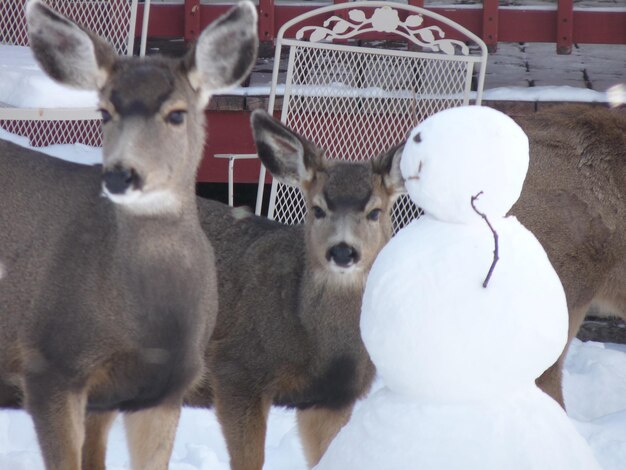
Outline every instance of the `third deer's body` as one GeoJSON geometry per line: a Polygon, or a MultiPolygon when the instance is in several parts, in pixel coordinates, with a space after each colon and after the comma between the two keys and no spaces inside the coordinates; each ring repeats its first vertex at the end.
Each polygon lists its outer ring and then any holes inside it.
{"type": "MultiPolygon", "coordinates": [[[[576,335],[590,306],[596,304],[606,313],[610,313],[626,318],[626,111],[584,106],[562,106],[555,109],[516,119],[530,138],[530,166],[520,199],[511,211],[519,220],[535,234],[544,247],[564,286],[569,310],[569,341],[576,335]]],[[[546,371],[538,381],[540,387],[563,405],[560,373],[567,348],[557,363],[546,371]]]]}

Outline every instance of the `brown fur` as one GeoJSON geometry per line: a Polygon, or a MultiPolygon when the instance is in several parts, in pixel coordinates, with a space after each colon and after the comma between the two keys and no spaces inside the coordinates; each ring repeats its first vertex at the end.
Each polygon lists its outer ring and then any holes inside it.
{"type": "Polygon", "coordinates": [[[125,424],[126,436],[131,459],[132,468],[138,470],[167,470],[170,455],[173,447],[180,411],[180,406],[162,406],[125,414],[125,424]]]}
{"type": "Polygon", "coordinates": [[[204,343],[213,330],[217,312],[217,287],[213,250],[201,228],[194,194],[196,170],[201,158],[204,139],[204,108],[209,91],[242,81],[252,65],[256,49],[256,12],[250,3],[241,4],[204,31],[197,47],[184,59],[118,57],[110,46],[37,2],[29,2],[27,12],[32,50],[46,72],[67,84],[99,92],[101,104],[112,117],[104,126],[103,166],[104,186],[98,168],[86,167],[51,158],[0,140],[0,257],[7,273],[0,283],[0,406],[24,406],[33,418],[46,469],[77,470],[83,464],[103,469],[105,435],[110,416],[93,417],[87,425],[92,432],[84,443],[86,410],[139,410],[159,405],[159,415],[169,417],[158,442],[132,453],[135,468],[155,468],[149,460],[168,457],[184,392],[198,379],[203,367],[204,343]],[[122,170],[135,176],[132,183],[118,191],[107,184],[107,178],[122,170]],[[185,111],[183,122],[169,119],[171,111],[185,111]],[[82,458],[83,445],[97,449],[82,458]],[[100,196],[103,188],[109,191],[107,199],[100,196]]]}
{"type": "Polygon", "coordinates": [[[82,468],[92,470],[105,470],[106,452],[106,446],[109,431],[116,415],[115,413],[103,413],[88,413],[85,419],[85,440],[83,444],[82,463],[82,468]]]}
{"type": "Polygon", "coordinates": [[[319,462],[339,430],[347,423],[350,418],[353,406],[349,406],[338,410],[321,408],[314,408],[303,410],[298,410],[297,415],[297,422],[303,446],[304,454],[310,468],[319,462]]]}
{"type": "MultiPolygon", "coordinates": [[[[569,341],[576,335],[590,305],[600,304],[605,312],[626,318],[626,113],[622,110],[609,110],[601,107],[563,106],[529,116],[516,118],[530,138],[530,167],[520,199],[511,211],[519,220],[535,234],[544,247],[564,286],[570,313],[569,341]]],[[[540,377],[538,384],[562,405],[561,372],[567,347],[558,362],[540,377]]]]}

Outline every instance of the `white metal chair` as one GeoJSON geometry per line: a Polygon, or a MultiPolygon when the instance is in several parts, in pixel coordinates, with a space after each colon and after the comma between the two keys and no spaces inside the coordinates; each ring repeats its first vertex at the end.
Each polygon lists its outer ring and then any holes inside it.
{"type": "MultiPolygon", "coordinates": [[[[396,3],[375,1],[360,1],[321,8],[299,16],[285,24],[278,32],[269,107],[271,113],[277,96],[283,94],[281,122],[325,149],[329,158],[357,160],[370,158],[403,141],[414,126],[429,115],[446,108],[471,104],[480,104],[488,52],[483,41],[471,32],[445,17],[421,8],[396,3]],[[387,33],[387,38],[408,42],[408,50],[394,50],[378,47],[366,36],[373,31],[387,33]],[[281,85],[281,57],[287,52],[286,77],[281,85]],[[295,30],[295,39],[288,39],[285,33],[295,30]],[[356,38],[365,39],[359,45],[347,41],[356,38]],[[477,92],[473,93],[470,88],[474,79],[477,92]]],[[[286,223],[303,222],[305,207],[300,190],[272,180],[268,217],[286,223]]],[[[394,224],[396,230],[418,215],[418,208],[406,197],[402,197],[394,208],[394,224]]],[[[261,166],[256,212],[261,213],[266,169],[261,166]]]]}
{"type": "MultiPolygon", "coordinates": [[[[24,106],[0,102],[0,128],[10,133],[28,137],[32,146],[39,147],[53,144],[80,143],[97,147],[101,146],[102,140],[100,125],[101,118],[94,103],[88,107],[83,99],[81,103],[70,103],[59,106],[46,107],[36,104],[24,106]]],[[[123,55],[132,55],[134,47],[136,17],[138,0],[44,0],[49,6],[95,33],[105,38],[123,55]]],[[[0,62],[10,57],[23,65],[25,71],[34,74],[38,73],[27,48],[14,46],[28,46],[28,37],[25,16],[25,0],[12,0],[0,3],[0,62]]],[[[142,56],[145,52],[150,0],[144,2],[144,12],[140,50],[142,56]]],[[[12,72],[21,73],[18,66],[11,65],[12,72]]]]}

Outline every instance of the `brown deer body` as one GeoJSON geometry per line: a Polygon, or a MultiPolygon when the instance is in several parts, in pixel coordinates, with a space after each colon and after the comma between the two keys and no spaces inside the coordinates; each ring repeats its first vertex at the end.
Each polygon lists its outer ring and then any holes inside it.
{"type": "MultiPolygon", "coordinates": [[[[514,117],[530,138],[530,166],[520,199],[511,212],[535,234],[544,247],[564,286],[570,315],[569,341],[576,335],[590,306],[597,305],[605,312],[626,318],[626,112],[597,107],[567,105],[523,117],[514,117]]],[[[567,347],[558,362],[541,376],[537,384],[562,405],[561,372],[567,347]]]]}
{"type": "Polygon", "coordinates": [[[271,404],[297,408],[299,429],[309,464],[317,463],[330,441],[349,417],[355,401],[369,390],[375,372],[360,337],[359,322],[362,295],[367,275],[375,257],[392,233],[391,208],[395,199],[404,189],[398,167],[400,152],[394,151],[365,163],[338,163],[324,160],[322,151],[261,112],[254,112],[252,122],[260,158],[277,179],[302,187],[309,213],[303,225],[287,226],[209,201],[199,202],[202,224],[215,248],[220,306],[216,328],[207,348],[207,379],[203,387],[188,395],[187,403],[194,406],[214,406],[226,439],[233,469],[262,469],[264,458],[266,421],[271,404]]]}
{"type": "Polygon", "coordinates": [[[32,415],[46,469],[73,470],[90,467],[100,457],[82,452],[86,411],[134,410],[132,416],[145,423],[161,419],[155,441],[144,442],[141,426],[128,428],[134,468],[154,469],[169,456],[183,395],[199,378],[203,368],[205,343],[214,328],[217,311],[217,289],[213,250],[200,225],[194,192],[196,173],[204,142],[204,108],[210,91],[235,84],[244,78],[254,61],[256,49],[256,13],[250,2],[241,4],[204,31],[196,48],[183,60],[159,58],[122,58],[106,43],[34,0],[26,7],[31,44],[36,57],[51,77],[71,86],[99,91],[104,125],[103,168],[84,167],[47,157],[0,140],[0,255],[7,275],[0,283],[0,406],[24,406],[32,415]]]}

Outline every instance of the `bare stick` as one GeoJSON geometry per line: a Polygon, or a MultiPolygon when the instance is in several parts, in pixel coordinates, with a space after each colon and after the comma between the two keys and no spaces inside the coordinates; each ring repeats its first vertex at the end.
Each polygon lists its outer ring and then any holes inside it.
{"type": "Polygon", "coordinates": [[[483,288],[486,288],[494,269],[496,264],[499,259],[498,252],[498,235],[490,223],[486,215],[480,212],[476,207],[474,203],[484,191],[480,191],[479,193],[471,197],[471,204],[474,211],[483,218],[491,231],[493,235],[494,239],[494,258],[487,275],[483,283],[483,288]]]}

